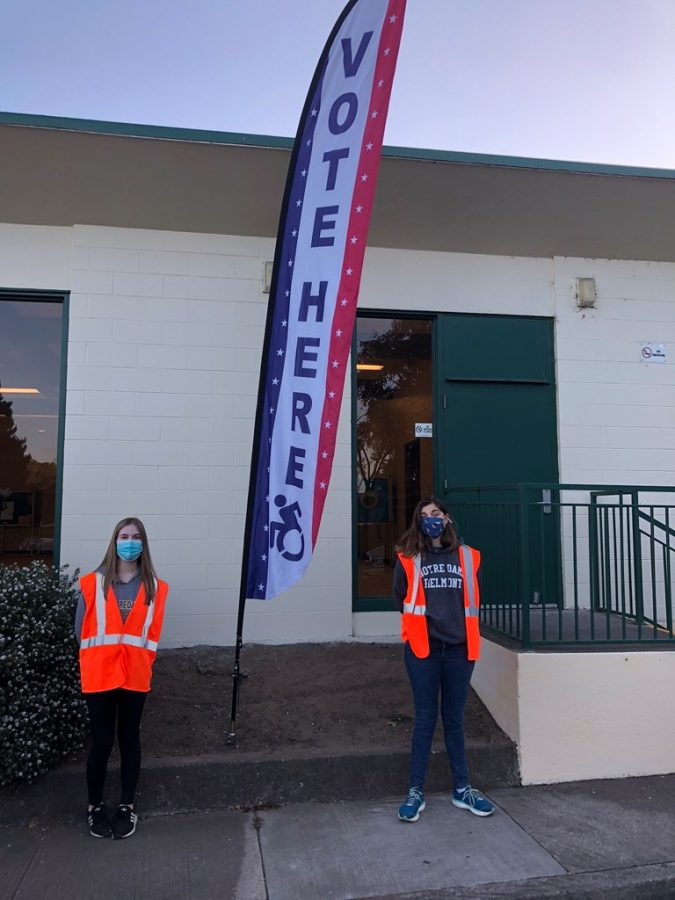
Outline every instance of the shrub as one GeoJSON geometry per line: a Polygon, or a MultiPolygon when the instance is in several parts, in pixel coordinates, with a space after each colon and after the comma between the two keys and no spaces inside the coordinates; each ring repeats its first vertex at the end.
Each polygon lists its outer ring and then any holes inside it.
{"type": "Polygon", "coordinates": [[[0,785],[15,781],[30,781],[53,766],[57,760],[82,746],[87,726],[86,708],[81,698],[77,650],[73,629],[74,616],[78,595],[76,587],[77,573],[70,577],[64,568],[56,569],[36,560],[26,567],[12,566],[0,567],[0,785]]]}

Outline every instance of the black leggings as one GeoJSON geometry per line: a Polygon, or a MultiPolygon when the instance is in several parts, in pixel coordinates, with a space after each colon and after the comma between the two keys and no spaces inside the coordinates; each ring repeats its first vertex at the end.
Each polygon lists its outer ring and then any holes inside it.
{"type": "Polygon", "coordinates": [[[120,753],[121,785],[120,804],[133,804],[135,791],[141,760],[140,725],[146,693],[119,688],[113,690],[83,695],[88,708],[92,731],[92,741],[87,763],[87,782],[89,803],[94,806],[102,802],[108,759],[114,743],[116,718],[120,753]]]}

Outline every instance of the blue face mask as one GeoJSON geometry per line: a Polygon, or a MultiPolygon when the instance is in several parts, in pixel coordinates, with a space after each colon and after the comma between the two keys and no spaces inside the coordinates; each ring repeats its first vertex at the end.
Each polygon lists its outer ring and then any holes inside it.
{"type": "Polygon", "coordinates": [[[142,540],[117,540],[117,555],[122,559],[128,561],[135,561],[141,556],[143,548],[142,540]]]}
{"type": "Polygon", "coordinates": [[[445,527],[445,519],[441,517],[422,516],[421,521],[421,529],[424,534],[431,538],[437,538],[441,536],[445,527]]]}

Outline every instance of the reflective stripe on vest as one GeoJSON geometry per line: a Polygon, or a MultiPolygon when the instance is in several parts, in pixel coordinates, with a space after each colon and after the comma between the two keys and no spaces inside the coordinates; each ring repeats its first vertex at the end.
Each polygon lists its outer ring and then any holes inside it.
{"type": "Polygon", "coordinates": [[[403,604],[403,612],[415,615],[426,615],[426,605],[423,604],[416,606],[416,602],[422,577],[421,572],[421,555],[412,556],[413,566],[413,582],[410,602],[403,604]]]}
{"type": "Polygon", "coordinates": [[[472,616],[477,617],[479,614],[478,600],[475,588],[475,577],[473,556],[470,549],[465,545],[461,545],[459,549],[462,567],[464,572],[466,589],[466,595],[469,601],[468,606],[465,606],[465,616],[468,617],[472,616]]]}
{"type": "Polygon", "coordinates": [[[139,636],[124,634],[103,634],[81,640],[81,649],[88,649],[93,647],[120,644],[124,644],[150,650],[156,653],[158,646],[157,642],[139,636]]]}

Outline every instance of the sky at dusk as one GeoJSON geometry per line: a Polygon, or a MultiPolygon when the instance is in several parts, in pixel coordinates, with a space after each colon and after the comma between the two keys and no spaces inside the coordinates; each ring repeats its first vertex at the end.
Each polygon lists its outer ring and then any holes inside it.
{"type": "MultiPolygon", "coordinates": [[[[667,168],[675,169],[675,2],[671,0],[409,0],[385,140],[387,145],[667,168]]],[[[60,0],[2,0],[2,34],[0,38],[0,107],[3,111],[293,137],[316,62],[345,0],[60,0]]]]}

